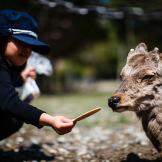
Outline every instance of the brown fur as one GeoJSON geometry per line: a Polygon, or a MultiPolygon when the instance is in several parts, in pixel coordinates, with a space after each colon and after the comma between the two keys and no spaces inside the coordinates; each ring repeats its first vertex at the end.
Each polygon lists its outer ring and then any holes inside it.
{"type": "Polygon", "coordinates": [[[130,63],[128,64],[134,68],[138,67],[138,66],[143,64],[143,62],[144,64],[146,60],[146,56],[143,54],[139,54],[138,57],[136,55],[130,58],[129,62],[130,63]]]}
{"type": "Polygon", "coordinates": [[[114,111],[120,112],[128,110],[129,111],[134,111],[141,120],[142,122],[143,128],[147,136],[150,140],[156,149],[160,152],[162,152],[162,56],[156,47],[153,51],[147,51],[147,47],[144,43],[140,43],[135,50],[131,49],[128,55],[126,63],[121,72],[121,77],[122,81],[119,87],[113,96],[116,96],[120,98],[120,101],[114,111]]]}

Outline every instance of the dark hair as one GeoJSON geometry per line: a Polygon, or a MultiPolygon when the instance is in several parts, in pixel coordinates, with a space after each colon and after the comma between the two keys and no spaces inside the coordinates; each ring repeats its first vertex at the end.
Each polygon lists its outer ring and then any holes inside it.
{"type": "MultiPolygon", "coordinates": [[[[4,58],[6,47],[7,47],[7,43],[10,37],[10,35],[6,36],[0,36],[0,64],[2,60],[3,63],[5,56],[4,58]]],[[[24,65],[17,67],[17,70],[21,72],[25,67],[26,66],[26,62],[24,65]]]]}
{"type": "Polygon", "coordinates": [[[9,37],[7,36],[0,36],[0,57],[3,57],[6,49],[7,44],[9,37]]]}

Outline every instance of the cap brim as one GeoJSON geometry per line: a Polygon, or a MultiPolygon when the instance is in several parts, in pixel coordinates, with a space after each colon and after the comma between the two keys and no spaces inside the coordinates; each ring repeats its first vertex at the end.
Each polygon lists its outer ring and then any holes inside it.
{"type": "Polygon", "coordinates": [[[32,50],[41,54],[48,54],[50,51],[50,49],[48,45],[35,38],[25,35],[12,35],[13,38],[28,45],[32,46],[32,50]]]}

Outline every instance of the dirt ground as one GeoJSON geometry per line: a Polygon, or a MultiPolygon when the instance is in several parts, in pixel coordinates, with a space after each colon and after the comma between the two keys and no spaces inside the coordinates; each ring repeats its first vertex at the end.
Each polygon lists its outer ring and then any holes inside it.
{"type": "Polygon", "coordinates": [[[159,155],[150,143],[141,129],[138,125],[129,126],[127,125],[116,128],[110,127],[94,127],[90,128],[84,127],[77,127],[70,133],[66,135],[62,136],[58,136],[53,130],[45,128],[39,130],[33,127],[25,125],[19,132],[4,140],[0,142],[0,162],[19,162],[26,161],[39,162],[37,161],[44,162],[48,161],[57,162],[160,162],[159,155]]]}

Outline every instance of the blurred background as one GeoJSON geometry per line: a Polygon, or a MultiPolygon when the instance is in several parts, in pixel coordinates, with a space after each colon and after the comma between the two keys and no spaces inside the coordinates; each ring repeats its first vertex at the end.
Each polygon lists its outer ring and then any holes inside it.
{"type": "Polygon", "coordinates": [[[53,114],[62,114],[73,118],[94,106],[98,106],[103,107],[103,112],[86,120],[84,124],[89,125],[98,123],[105,125],[116,122],[121,123],[127,122],[129,120],[124,115],[112,114],[112,112],[107,110],[107,99],[115,90],[119,83],[119,74],[122,67],[125,63],[128,52],[131,48],[135,48],[136,45],[141,42],[145,42],[150,50],[156,46],[161,50],[162,38],[162,1],[158,0],[154,1],[149,0],[145,1],[133,0],[129,1],[125,0],[56,0],[7,0],[0,2],[0,9],[15,9],[21,11],[25,11],[32,15],[37,21],[39,25],[39,38],[43,40],[49,44],[51,48],[51,52],[48,56],[53,66],[54,72],[50,78],[39,74],[37,81],[42,93],[41,97],[34,101],[33,104],[53,114]]]}
{"type": "Polygon", "coordinates": [[[136,117],[133,112],[115,113],[108,107],[107,102],[108,99],[120,84],[119,74],[126,61],[127,54],[131,48],[135,48],[140,42],[145,42],[150,50],[157,46],[162,52],[162,0],[65,0],[4,0],[0,2],[0,9],[15,9],[21,11],[26,11],[36,19],[39,25],[39,37],[50,45],[51,51],[48,57],[52,64],[53,72],[52,76],[39,75],[36,81],[41,91],[40,97],[33,100],[32,104],[53,115],[63,115],[72,119],[96,106],[102,107],[102,110],[94,115],[82,121],[78,122],[72,132],[63,136],[59,136],[51,129],[45,127],[39,130],[30,125],[26,125],[17,133],[11,137],[5,140],[0,142],[0,161],[6,162],[31,161],[35,162],[40,161],[42,162],[51,160],[59,162],[97,162],[101,161],[110,162],[150,162],[161,161],[157,153],[149,143],[142,129],[139,121],[136,117]]]}

